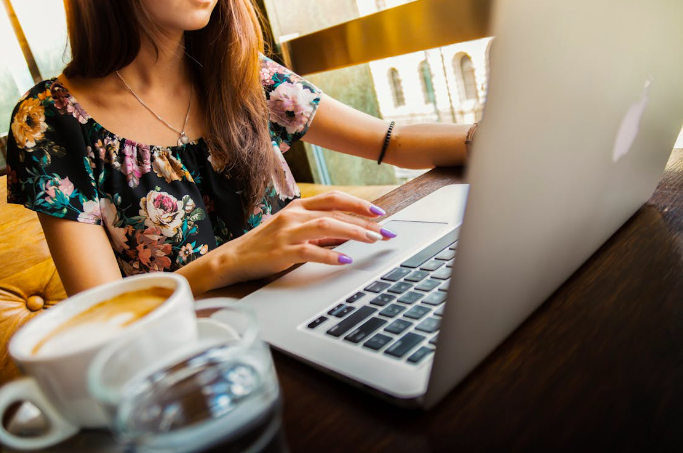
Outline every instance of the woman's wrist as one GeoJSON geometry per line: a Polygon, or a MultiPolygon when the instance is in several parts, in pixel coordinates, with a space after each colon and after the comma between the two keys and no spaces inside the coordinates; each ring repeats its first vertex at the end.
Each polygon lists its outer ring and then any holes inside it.
{"type": "Polygon", "coordinates": [[[234,254],[224,245],[210,252],[198,259],[184,266],[176,272],[186,278],[190,284],[193,294],[197,296],[218,288],[231,285],[239,281],[234,272],[235,266],[234,254]]]}

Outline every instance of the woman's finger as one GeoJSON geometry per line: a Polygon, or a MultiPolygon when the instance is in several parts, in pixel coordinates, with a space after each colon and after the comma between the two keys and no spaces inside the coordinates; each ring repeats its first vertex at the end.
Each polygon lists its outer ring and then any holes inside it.
{"type": "Polygon", "coordinates": [[[384,210],[363,199],[338,191],[331,191],[331,192],[300,200],[299,204],[306,209],[310,210],[323,211],[338,210],[340,211],[351,212],[365,216],[374,217],[385,215],[384,210]]]}
{"type": "Polygon", "coordinates": [[[340,211],[307,211],[307,218],[311,219],[323,217],[329,217],[344,222],[355,225],[368,230],[374,231],[382,235],[384,239],[389,239],[395,237],[396,233],[388,229],[383,227],[377,223],[367,220],[363,218],[350,215],[340,211]]]}
{"type": "Polygon", "coordinates": [[[339,239],[354,240],[367,243],[373,243],[384,238],[382,235],[375,231],[366,229],[354,224],[341,221],[328,216],[324,216],[303,223],[300,225],[291,229],[288,236],[291,241],[295,243],[321,239],[339,239]]]}
{"type": "Polygon", "coordinates": [[[294,258],[293,262],[297,263],[308,262],[316,262],[325,264],[336,265],[350,264],[353,260],[349,256],[308,243],[300,244],[291,247],[291,252],[294,258]]]}
{"type": "Polygon", "coordinates": [[[338,246],[346,242],[347,241],[346,239],[332,238],[322,238],[324,239],[311,240],[310,243],[317,245],[321,247],[331,247],[338,246]]]}

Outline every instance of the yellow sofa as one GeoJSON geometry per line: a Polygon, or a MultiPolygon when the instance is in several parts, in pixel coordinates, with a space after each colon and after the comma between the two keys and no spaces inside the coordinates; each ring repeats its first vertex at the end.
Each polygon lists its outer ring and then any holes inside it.
{"type": "Polygon", "coordinates": [[[6,176],[1,176],[0,181],[0,385],[20,374],[8,356],[7,344],[14,332],[26,322],[51,306],[64,299],[66,295],[49,252],[37,215],[33,212],[19,205],[7,205],[6,200],[6,176]]]}

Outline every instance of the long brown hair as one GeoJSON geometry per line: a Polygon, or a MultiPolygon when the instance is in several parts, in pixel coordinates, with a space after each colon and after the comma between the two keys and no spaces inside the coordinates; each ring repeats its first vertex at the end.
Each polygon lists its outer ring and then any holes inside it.
{"type": "MultiPolygon", "coordinates": [[[[245,217],[260,200],[274,176],[280,183],[283,179],[283,171],[271,147],[268,125],[268,111],[260,76],[259,52],[264,52],[264,42],[258,14],[250,0],[218,0],[207,26],[202,29],[185,33],[186,53],[199,64],[192,64],[198,93],[204,106],[207,128],[204,138],[211,151],[213,166],[235,180],[243,197],[245,217]]],[[[130,64],[140,51],[142,39],[149,39],[156,48],[153,37],[148,31],[150,27],[149,18],[140,0],[64,0],[72,58],[64,70],[66,77],[101,78],[130,64]]]]}

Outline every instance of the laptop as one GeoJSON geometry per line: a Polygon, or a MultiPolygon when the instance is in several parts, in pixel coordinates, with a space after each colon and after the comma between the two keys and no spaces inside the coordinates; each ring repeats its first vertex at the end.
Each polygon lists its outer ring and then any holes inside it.
{"type": "Polygon", "coordinates": [[[446,186],[381,222],[399,234],[396,239],[372,244],[348,242],[337,248],[355,260],[343,269],[309,262],[243,299],[256,312],[264,339],[274,348],[401,405],[431,407],[439,401],[519,325],[593,253],[651,196],[662,174],[683,120],[683,2],[674,0],[653,3],[647,0],[584,0],[578,1],[514,0],[494,3],[488,97],[468,168],[467,185],[446,186]]]}

